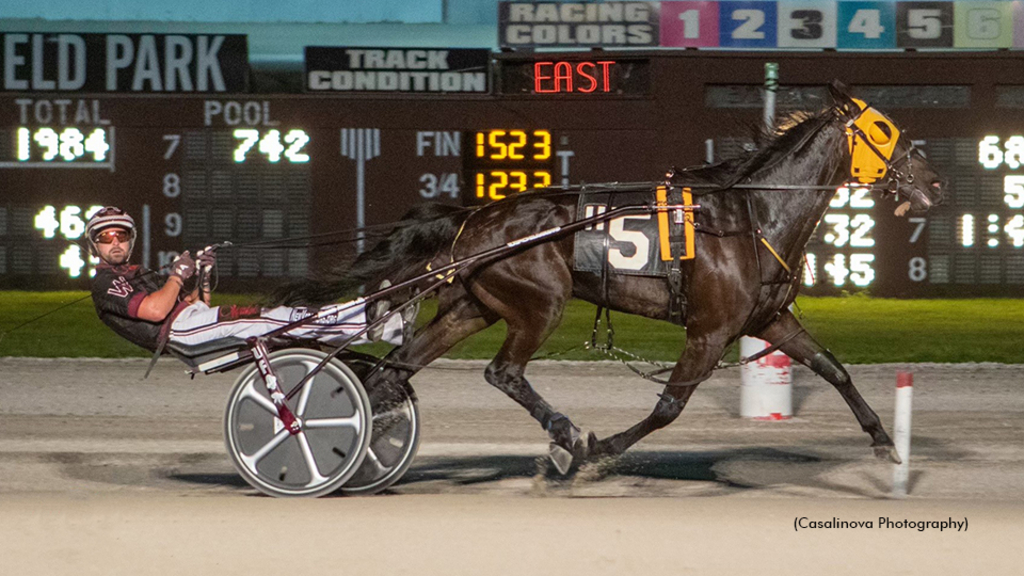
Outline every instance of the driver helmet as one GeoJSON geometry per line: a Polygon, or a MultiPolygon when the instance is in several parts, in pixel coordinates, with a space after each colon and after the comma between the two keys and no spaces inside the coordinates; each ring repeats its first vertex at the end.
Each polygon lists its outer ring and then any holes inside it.
{"type": "Polygon", "coordinates": [[[126,230],[129,234],[129,247],[127,252],[129,259],[135,244],[137,233],[134,221],[124,210],[111,206],[98,210],[88,221],[85,229],[90,251],[95,257],[99,254],[96,244],[97,239],[103,231],[114,228],[126,230]]]}

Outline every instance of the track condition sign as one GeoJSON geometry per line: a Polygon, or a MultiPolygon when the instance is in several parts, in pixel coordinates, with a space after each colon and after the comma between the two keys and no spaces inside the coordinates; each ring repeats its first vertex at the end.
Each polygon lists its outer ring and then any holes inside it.
{"type": "Polygon", "coordinates": [[[15,33],[2,33],[0,37],[0,90],[24,92],[123,92],[136,93],[245,92],[248,87],[248,51],[246,35],[16,33],[15,33]]]}
{"type": "Polygon", "coordinates": [[[489,67],[491,56],[489,49],[381,48],[305,47],[306,90],[314,92],[404,92],[427,93],[489,93],[489,67]]]}

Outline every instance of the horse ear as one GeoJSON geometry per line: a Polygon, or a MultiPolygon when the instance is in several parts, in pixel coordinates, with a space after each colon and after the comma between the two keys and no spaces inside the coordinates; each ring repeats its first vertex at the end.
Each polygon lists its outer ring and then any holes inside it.
{"type": "Polygon", "coordinates": [[[853,103],[850,96],[848,87],[843,83],[837,79],[834,79],[828,86],[829,93],[838,105],[852,105],[853,103]]]}

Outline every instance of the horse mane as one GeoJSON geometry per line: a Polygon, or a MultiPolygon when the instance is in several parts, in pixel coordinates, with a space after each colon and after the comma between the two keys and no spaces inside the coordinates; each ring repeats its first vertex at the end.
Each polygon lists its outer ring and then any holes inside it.
{"type": "Polygon", "coordinates": [[[769,130],[763,129],[760,136],[763,141],[741,166],[736,176],[738,181],[752,176],[758,172],[769,169],[788,157],[800,154],[826,125],[836,118],[834,108],[830,107],[816,113],[797,112],[784,116],[769,130]]]}
{"type": "Polygon", "coordinates": [[[771,168],[787,158],[801,153],[824,127],[835,118],[834,109],[830,107],[816,113],[804,112],[796,112],[783,116],[771,127],[755,127],[755,149],[731,158],[708,165],[690,167],[677,171],[676,178],[685,183],[701,182],[728,188],[760,172],[771,168]]]}

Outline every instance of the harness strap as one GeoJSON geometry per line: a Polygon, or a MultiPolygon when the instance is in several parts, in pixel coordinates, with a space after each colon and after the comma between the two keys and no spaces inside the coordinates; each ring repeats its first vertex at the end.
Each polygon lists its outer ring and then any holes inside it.
{"type": "Polygon", "coordinates": [[[596,313],[590,343],[590,347],[596,349],[610,349],[614,347],[614,329],[611,322],[610,315],[610,310],[602,306],[598,305],[596,309],[596,313]],[[599,345],[597,341],[602,312],[604,313],[606,325],[606,342],[604,346],[599,345]]]}
{"type": "Polygon", "coordinates": [[[765,283],[763,268],[757,247],[757,239],[763,235],[760,227],[756,209],[753,204],[750,191],[744,194],[747,206],[748,216],[750,223],[750,233],[751,239],[754,245],[754,254],[758,272],[758,278],[763,287],[765,283]]]}
{"type": "Polygon", "coordinates": [[[461,224],[457,233],[452,242],[451,249],[451,259],[453,263],[455,261],[454,252],[456,244],[459,239],[464,231],[468,218],[468,216],[461,224]]]}
{"type": "MultiPolygon", "coordinates": [[[[465,228],[468,216],[462,223],[453,240],[450,250],[450,264],[455,262],[454,250],[457,242],[465,228]]],[[[454,269],[450,269],[446,271],[447,272],[435,274],[434,277],[439,280],[445,280],[450,284],[454,281],[456,270],[454,269]]],[[[433,270],[432,263],[428,262],[426,265],[425,270],[429,272],[433,270]]]]}
{"type": "Polygon", "coordinates": [[[786,271],[788,274],[792,275],[792,270],[787,264],[780,256],[776,250],[770,244],[767,239],[762,233],[760,236],[760,241],[769,251],[786,271]]]}
{"type": "Polygon", "coordinates": [[[670,321],[674,324],[682,325],[685,321],[687,304],[687,300],[683,291],[682,280],[683,276],[681,268],[681,260],[675,259],[670,262],[667,278],[670,292],[669,299],[669,315],[670,321]]]}

